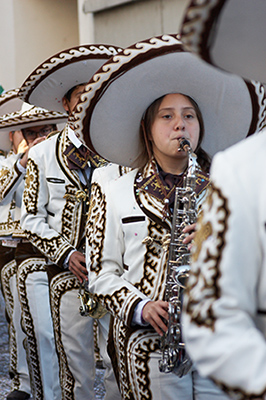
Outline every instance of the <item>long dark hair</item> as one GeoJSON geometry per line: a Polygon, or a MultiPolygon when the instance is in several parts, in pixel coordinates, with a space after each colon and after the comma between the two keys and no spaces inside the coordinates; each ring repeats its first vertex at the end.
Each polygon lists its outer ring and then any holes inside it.
{"type": "MultiPolygon", "coordinates": [[[[152,158],[152,145],[150,140],[151,134],[151,129],[160,106],[163,100],[166,95],[164,95],[154,101],[147,109],[144,114],[141,122],[140,131],[140,136],[143,146],[143,151],[139,158],[141,161],[141,168],[152,158]]],[[[197,147],[195,151],[197,156],[197,160],[199,164],[204,172],[209,172],[211,160],[210,156],[202,149],[201,145],[204,135],[204,124],[202,114],[197,103],[189,96],[182,94],[184,96],[190,101],[195,110],[199,123],[200,128],[199,139],[197,147]]]]}

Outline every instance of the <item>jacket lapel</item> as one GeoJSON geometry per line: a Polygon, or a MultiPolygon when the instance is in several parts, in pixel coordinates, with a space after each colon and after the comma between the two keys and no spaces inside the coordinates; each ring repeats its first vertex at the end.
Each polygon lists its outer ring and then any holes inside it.
{"type": "Polygon", "coordinates": [[[66,176],[69,181],[75,186],[81,189],[82,187],[77,170],[70,170],[68,164],[66,155],[64,153],[66,149],[70,144],[70,140],[68,136],[68,125],[66,125],[59,135],[57,140],[56,151],[56,156],[60,166],[63,172],[66,176]]]}
{"type": "MultiPolygon", "coordinates": [[[[134,191],[136,199],[139,205],[145,214],[151,219],[169,231],[171,231],[172,221],[172,216],[170,215],[165,216],[164,210],[165,202],[164,194],[162,191],[161,186],[154,172],[154,168],[151,161],[144,167],[143,171],[139,170],[136,176],[134,184],[134,191]]],[[[207,187],[210,183],[208,174],[202,172],[199,167],[197,173],[196,187],[195,192],[198,197],[207,187]]]]}
{"type": "Polygon", "coordinates": [[[143,171],[139,170],[136,176],[134,184],[134,189],[135,197],[140,207],[147,216],[156,223],[163,227],[168,231],[172,230],[171,229],[171,217],[167,216],[165,217],[163,213],[164,205],[163,194],[156,178],[152,164],[152,162],[150,162],[144,167],[143,171]]]}

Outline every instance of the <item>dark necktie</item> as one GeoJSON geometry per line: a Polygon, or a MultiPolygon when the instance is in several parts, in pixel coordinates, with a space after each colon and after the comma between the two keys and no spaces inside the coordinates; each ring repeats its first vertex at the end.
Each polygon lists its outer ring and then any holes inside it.
{"type": "Polygon", "coordinates": [[[82,145],[78,148],[76,148],[71,142],[70,146],[69,144],[63,154],[67,157],[67,160],[69,169],[80,170],[78,169],[82,170],[84,169],[88,166],[87,164],[89,159],[90,153],[90,151],[83,145],[82,145]]]}

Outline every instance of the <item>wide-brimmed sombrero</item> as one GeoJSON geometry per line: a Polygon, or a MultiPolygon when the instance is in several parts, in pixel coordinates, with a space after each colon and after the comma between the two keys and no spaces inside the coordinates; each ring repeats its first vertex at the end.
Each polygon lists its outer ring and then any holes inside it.
{"type": "Polygon", "coordinates": [[[26,102],[46,109],[63,112],[65,111],[62,104],[62,98],[71,88],[79,84],[86,83],[90,80],[93,74],[111,57],[121,51],[121,48],[111,45],[97,44],[91,45],[83,45],[68,49],[54,55],[45,61],[40,65],[29,75],[21,86],[19,96],[26,102]]]}
{"type": "Polygon", "coordinates": [[[134,44],[109,60],[93,77],[87,86],[85,91],[81,96],[73,118],[73,123],[76,133],[85,144],[93,151],[110,161],[127,166],[137,166],[136,162],[142,150],[142,146],[139,136],[139,127],[143,113],[154,100],[168,93],[182,93],[190,96],[197,102],[202,112],[206,131],[203,144],[203,148],[212,155],[218,151],[224,149],[260,129],[265,114],[264,101],[264,90],[261,84],[246,82],[241,78],[227,73],[221,72],[187,51],[177,35],[163,35],[134,44]]]}
{"type": "Polygon", "coordinates": [[[220,68],[248,79],[254,79],[266,84],[266,25],[265,21],[266,9],[266,0],[208,0],[202,1],[192,0],[186,10],[184,16],[180,30],[182,41],[194,52],[209,63],[220,68]]]}
{"type": "Polygon", "coordinates": [[[20,111],[15,112],[4,115],[0,117],[0,135],[2,131],[12,131],[24,129],[30,127],[45,125],[56,124],[66,124],[68,117],[67,113],[63,113],[54,111],[50,111],[24,103],[20,111]]]}

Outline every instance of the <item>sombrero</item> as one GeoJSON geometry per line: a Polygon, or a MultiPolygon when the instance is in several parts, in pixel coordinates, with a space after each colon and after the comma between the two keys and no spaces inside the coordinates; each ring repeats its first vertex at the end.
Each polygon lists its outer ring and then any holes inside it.
{"type": "Polygon", "coordinates": [[[20,111],[15,112],[4,115],[0,117],[0,133],[5,130],[12,131],[19,130],[30,127],[44,125],[57,124],[62,123],[66,123],[69,115],[54,111],[50,111],[24,103],[20,111]]]}
{"type": "Polygon", "coordinates": [[[92,76],[109,58],[118,53],[122,49],[115,46],[100,44],[95,44],[91,45],[85,45],[79,46],[65,50],[51,57],[36,68],[26,79],[20,88],[19,95],[25,102],[47,109],[56,111],[65,112],[62,103],[63,96],[73,87],[79,84],[88,82],[92,76]]]}
{"type": "Polygon", "coordinates": [[[165,35],[158,37],[154,37],[145,41],[136,43],[110,59],[93,77],[82,94],[72,121],[75,131],[83,142],[93,151],[110,161],[127,166],[137,166],[136,162],[142,150],[142,145],[139,138],[139,127],[142,116],[147,107],[156,99],[168,93],[182,93],[190,96],[197,102],[202,112],[205,125],[205,136],[203,144],[203,148],[212,155],[244,138],[248,135],[260,129],[265,112],[264,105],[264,90],[261,84],[245,82],[242,78],[217,70],[186,50],[178,35],[165,35]]]}
{"type": "Polygon", "coordinates": [[[198,54],[203,59],[209,63],[220,68],[248,79],[255,79],[265,84],[266,82],[266,26],[265,20],[266,10],[266,0],[204,0],[202,1],[192,0],[186,10],[180,31],[183,43],[187,45],[190,50],[198,54]]]}
{"type": "MultiPolygon", "coordinates": [[[[11,89],[13,90],[6,91],[1,93],[0,98],[0,116],[5,115],[5,114],[17,111],[21,109],[23,102],[18,96],[18,90],[20,89],[11,89]]],[[[7,130],[2,130],[0,134],[0,149],[6,152],[8,152],[9,151],[11,147],[11,143],[9,137],[9,133],[10,129],[5,129],[7,130]]]]}

